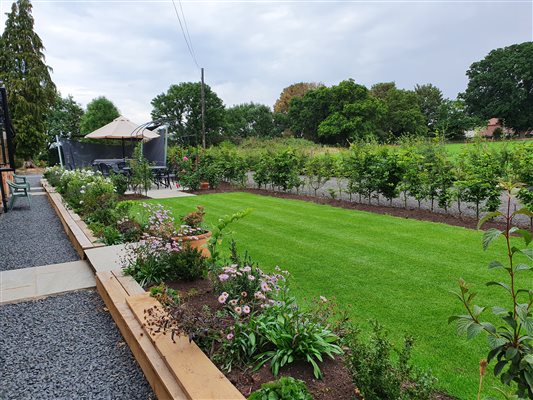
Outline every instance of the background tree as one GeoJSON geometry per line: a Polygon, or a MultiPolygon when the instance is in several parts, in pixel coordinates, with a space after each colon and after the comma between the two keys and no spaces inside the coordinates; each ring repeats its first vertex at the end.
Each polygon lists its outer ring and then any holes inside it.
{"type": "Polygon", "coordinates": [[[493,50],[483,60],[473,63],[466,73],[469,79],[469,83],[463,96],[469,112],[485,120],[495,117],[503,119],[506,126],[521,132],[533,128],[533,42],[524,42],[524,43],[493,50]]]}
{"type": "Polygon", "coordinates": [[[103,96],[91,100],[93,101],[88,103],[86,113],[81,117],[80,124],[80,130],[82,134],[87,134],[111,122],[115,119],[118,118],[120,114],[116,106],[109,100],[103,96]]]}
{"type": "Polygon", "coordinates": [[[372,86],[371,91],[373,96],[383,101],[386,108],[386,112],[382,120],[381,128],[383,132],[392,134],[395,138],[408,134],[423,136],[427,133],[426,119],[420,108],[419,99],[415,92],[396,88],[392,81],[387,83],[379,83],[372,86]]]}
{"type": "Polygon", "coordinates": [[[278,136],[282,133],[276,130],[274,115],[268,106],[261,104],[249,103],[234,106],[226,109],[226,124],[225,128],[226,136],[231,139],[238,140],[250,137],[271,137],[278,136]]]}
{"type": "Polygon", "coordinates": [[[308,90],[315,89],[324,85],[320,83],[310,82],[299,82],[291,85],[283,89],[278,100],[274,103],[274,112],[283,113],[287,113],[289,108],[290,102],[294,97],[302,97],[308,90]]]}
{"type": "MultiPolygon", "coordinates": [[[[190,144],[201,144],[201,84],[196,82],[184,82],[177,85],[171,85],[167,92],[159,95],[154,98],[151,103],[153,109],[151,114],[153,119],[164,118],[169,119],[169,127],[170,139],[175,142],[190,144]]],[[[222,130],[224,123],[225,110],[223,102],[209,86],[205,84],[205,117],[206,139],[209,144],[216,143],[222,139],[222,130]]]]}
{"type": "Polygon", "coordinates": [[[429,132],[435,132],[436,126],[440,115],[439,111],[444,99],[441,90],[437,87],[431,84],[417,85],[415,87],[414,91],[418,97],[420,109],[424,115],[426,120],[426,125],[429,132]]]}
{"type": "Polygon", "coordinates": [[[46,130],[49,142],[54,141],[56,135],[68,138],[78,136],[80,133],[80,122],[84,112],[83,108],[77,103],[71,95],[63,98],[58,93],[53,105],[46,118],[46,130]]]}
{"type": "Polygon", "coordinates": [[[54,102],[56,89],[50,75],[51,69],[45,64],[44,47],[40,38],[34,30],[34,20],[32,14],[32,6],[29,0],[19,0],[12,4],[11,12],[7,14],[6,27],[0,39],[0,78],[4,83],[7,89],[9,109],[16,133],[15,141],[16,155],[29,161],[44,149],[46,143],[45,122],[46,113],[54,102]]]}
{"type": "Polygon", "coordinates": [[[466,107],[464,101],[460,99],[454,100],[444,99],[439,108],[437,121],[434,127],[436,131],[447,139],[460,139],[464,138],[465,132],[483,124],[482,120],[466,113],[466,107]]]}

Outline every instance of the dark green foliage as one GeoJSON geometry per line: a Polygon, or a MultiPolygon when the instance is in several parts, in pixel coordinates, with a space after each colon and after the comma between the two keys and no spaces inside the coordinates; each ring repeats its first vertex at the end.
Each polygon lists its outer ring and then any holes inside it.
{"type": "Polygon", "coordinates": [[[131,173],[130,182],[134,189],[136,193],[141,194],[143,191],[146,195],[150,189],[152,185],[152,172],[150,168],[150,164],[147,160],[142,153],[141,145],[140,145],[135,148],[132,160],[130,161],[131,173]]]}
{"type": "Polygon", "coordinates": [[[275,129],[274,115],[268,106],[261,104],[249,103],[234,106],[226,109],[225,121],[225,136],[229,139],[238,142],[244,138],[253,137],[273,137],[281,135],[281,131],[275,129]]]}
{"type": "Polygon", "coordinates": [[[469,80],[468,87],[462,96],[466,102],[469,112],[485,120],[494,117],[503,119],[505,125],[518,131],[530,130],[533,126],[533,42],[530,41],[493,50],[482,60],[472,64],[467,72],[469,80]]]}
{"type": "Polygon", "coordinates": [[[111,122],[120,115],[118,110],[112,102],[105,97],[101,96],[92,100],[92,101],[88,103],[86,113],[81,117],[80,124],[80,130],[82,134],[87,134],[111,122]]]}
{"type": "MultiPolygon", "coordinates": [[[[202,145],[201,130],[201,84],[198,82],[183,82],[177,85],[171,85],[167,92],[159,95],[154,98],[151,103],[153,107],[152,114],[153,119],[165,118],[169,119],[169,133],[171,142],[190,145],[202,145]]],[[[205,119],[206,139],[208,144],[219,143],[222,139],[221,131],[224,125],[224,106],[222,101],[210,87],[209,85],[205,85],[205,119]]]]}
{"type": "Polygon", "coordinates": [[[300,161],[292,149],[289,148],[272,156],[272,163],[270,167],[270,176],[272,183],[272,185],[284,191],[299,187],[302,183],[299,174],[299,169],[300,161]]]}
{"type": "Polygon", "coordinates": [[[71,95],[63,98],[57,93],[55,101],[46,119],[46,130],[49,142],[55,141],[55,136],[71,138],[69,137],[75,137],[80,135],[80,126],[81,118],[84,114],[82,107],[76,102],[71,95]]]}
{"type": "Polygon", "coordinates": [[[438,111],[438,116],[434,131],[448,139],[460,139],[464,138],[465,132],[479,126],[485,125],[486,121],[471,115],[466,112],[466,106],[464,101],[460,99],[456,100],[451,100],[445,99],[442,103],[438,111]]]}
{"type": "Polygon", "coordinates": [[[373,86],[371,91],[375,96],[383,101],[386,110],[381,120],[381,130],[386,134],[391,134],[393,137],[398,138],[403,135],[409,134],[419,136],[424,136],[427,132],[426,118],[421,110],[419,98],[415,92],[406,90],[399,89],[387,82],[386,86],[383,90],[378,84],[373,86]]]}
{"type": "Polygon", "coordinates": [[[207,261],[202,255],[201,251],[191,247],[190,245],[184,245],[181,251],[175,252],[171,252],[165,256],[164,262],[168,263],[169,275],[166,279],[174,279],[182,281],[194,281],[194,280],[206,277],[207,271],[207,261]]]}
{"type": "Polygon", "coordinates": [[[10,112],[16,134],[15,140],[16,156],[25,160],[30,160],[44,150],[46,142],[45,121],[49,109],[55,101],[56,89],[50,76],[51,68],[45,64],[44,47],[40,38],[34,30],[34,20],[32,14],[32,6],[30,0],[18,0],[12,4],[11,12],[7,14],[6,26],[0,39],[0,79],[6,86],[10,112]]]}
{"type": "Polygon", "coordinates": [[[426,125],[429,132],[435,132],[440,115],[440,109],[444,100],[441,90],[432,84],[417,85],[415,87],[414,91],[418,97],[420,108],[426,120],[426,125]]]}
{"type": "Polygon", "coordinates": [[[313,399],[308,390],[304,382],[300,380],[297,380],[291,377],[281,377],[279,380],[262,384],[260,389],[251,394],[248,398],[248,400],[311,400],[313,399]]]}
{"type": "Polygon", "coordinates": [[[122,243],[122,236],[118,229],[114,226],[105,226],[102,232],[102,242],[106,245],[114,245],[122,243]]]}
{"type": "Polygon", "coordinates": [[[128,180],[127,178],[124,174],[112,173],[111,172],[110,177],[112,182],[115,187],[117,194],[121,196],[127,191],[128,185],[128,180]]]}
{"type": "Polygon", "coordinates": [[[354,383],[366,400],[429,400],[434,388],[435,378],[426,373],[420,373],[411,367],[410,362],[413,340],[410,336],[405,338],[403,348],[399,351],[395,350],[384,328],[376,322],[372,322],[373,329],[369,340],[364,339],[359,329],[352,327],[344,338],[345,345],[349,349],[346,356],[347,366],[353,378],[354,383]],[[394,353],[399,354],[396,358],[394,353]]]}

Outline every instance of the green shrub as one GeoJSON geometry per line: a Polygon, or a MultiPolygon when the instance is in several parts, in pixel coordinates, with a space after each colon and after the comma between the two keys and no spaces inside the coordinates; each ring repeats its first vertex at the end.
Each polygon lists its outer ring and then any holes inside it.
{"type": "Polygon", "coordinates": [[[372,322],[373,329],[369,341],[364,340],[359,329],[352,327],[344,338],[344,343],[348,350],[346,358],[347,366],[352,376],[354,383],[366,400],[429,400],[432,393],[435,380],[430,374],[421,373],[412,368],[409,364],[413,342],[412,338],[406,336],[403,347],[398,353],[398,361],[395,363],[395,351],[382,326],[376,322],[372,322]]]}
{"type": "Polygon", "coordinates": [[[207,276],[207,262],[200,250],[193,248],[189,245],[185,245],[181,250],[182,251],[168,252],[163,258],[163,262],[166,262],[168,266],[169,278],[186,281],[191,281],[202,278],[207,276]]]}
{"type": "Polygon", "coordinates": [[[113,173],[109,176],[115,188],[118,195],[122,196],[127,190],[128,184],[128,180],[126,176],[122,174],[113,173]]]}
{"type": "Polygon", "coordinates": [[[304,382],[300,380],[297,380],[291,377],[283,377],[278,380],[266,383],[261,385],[261,389],[257,390],[248,397],[248,400],[311,400],[313,399],[308,390],[304,382]]]}
{"type": "Polygon", "coordinates": [[[103,229],[102,234],[102,242],[106,245],[114,245],[122,243],[122,236],[120,232],[118,231],[116,227],[112,226],[107,226],[103,229]]]}

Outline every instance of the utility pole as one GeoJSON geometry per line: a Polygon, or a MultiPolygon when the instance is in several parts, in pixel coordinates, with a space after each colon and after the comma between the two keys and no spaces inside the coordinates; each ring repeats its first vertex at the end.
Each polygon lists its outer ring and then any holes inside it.
{"type": "Polygon", "coordinates": [[[201,68],[201,111],[202,133],[202,145],[205,150],[206,147],[206,143],[205,122],[205,100],[204,79],[204,68],[201,68]]]}

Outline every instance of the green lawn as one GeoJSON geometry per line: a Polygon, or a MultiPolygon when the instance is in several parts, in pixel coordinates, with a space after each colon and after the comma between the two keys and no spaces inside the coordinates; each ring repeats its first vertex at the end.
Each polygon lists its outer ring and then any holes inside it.
{"type": "MultiPolygon", "coordinates": [[[[350,306],[350,314],[356,322],[368,328],[368,319],[376,319],[386,326],[397,340],[408,332],[416,337],[414,360],[419,367],[432,370],[439,379],[439,386],[459,399],[473,399],[477,391],[479,360],[487,354],[487,344],[483,337],[470,342],[456,334],[455,326],[447,324],[447,319],[451,314],[463,312],[461,307],[448,291],[455,290],[458,278],[462,277],[479,289],[478,304],[491,305],[505,305],[503,293],[485,287],[483,283],[499,278],[498,271],[488,271],[486,265],[493,259],[503,255],[503,241],[485,254],[481,248],[481,233],[477,231],[451,226],[342,209],[300,201],[280,199],[243,193],[228,193],[151,201],[160,203],[171,209],[176,217],[191,211],[198,204],[205,205],[208,224],[214,224],[219,217],[247,208],[255,209],[250,215],[232,225],[230,229],[241,250],[248,250],[252,257],[267,271],[278,265],[292,273],[291,287],[300,299],[322,295],[336,298],[341,306],[350,306]]],[[[496,381],[488,374],[486,388],[492,387],[496,381]]]]}

